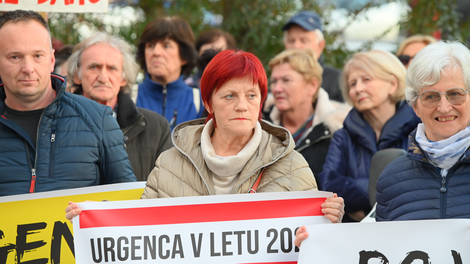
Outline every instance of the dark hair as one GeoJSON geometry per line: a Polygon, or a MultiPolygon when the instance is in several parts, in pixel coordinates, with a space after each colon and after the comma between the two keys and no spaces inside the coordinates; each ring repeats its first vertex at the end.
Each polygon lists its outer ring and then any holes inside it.
{"type": "Polygon", "coordinates": [[[198,77],[202,76],[202,74],[209,63],[209,62],[221,51],[212,49],[208,49],[204,51],[198,59],[197,62],[197,68],[201,75],[198,77]]]}
{"type": "MultiPolygon", "coordinates": [[[[222,86],[229,81],[236,78],[243,78],[248,76],[252,78],[254,84],[258,83],[261,95],[260,110],[258,119],[261,120],[261,108],[266,98],[268,90],[267,87],[267,78],[266,73],[262,64],[258,58],[254,54],[242,51],[225,50],[220,52],[211,60],[202,76],[201,83],[201,96],[205,105],[211,105],[211,95],[215,92],[222,86]]],[[[209,113],[206,122],[212,118],[213,118],[213,113],[209,113]]]]}
{"type": "Polygon", "coordinates": [[[46,21],[39,13],[33,11],[19,10],[13,10],[15,11],[10,11],[6,12],[0,16],[0,30],[6,23],[28,22],[31,20],[38,21],[36,22],[40,23],[48,32],[50,36],[50,30],[46,21]]]}
{"type": "Polygon", "coordinates": [[[234,36],[229,33],[225,31],[218,29],[210,29],[200,34],[196,41],[196,48],[197,52],[199,52],[202,45],[214,42],[215,41],[220,37],[221,37],[225,38],[227,45],[227,49],[235,49],[236,47],[236,42],[234,36]]]}
{"type": "Polygon", "coordinates": [[[74,45],[64,45],[63,47],[54,53],[55,57],[55,68],[54,72],[65,62],[66,62],[71,55],[74,47],[74,45]]]}
{"type": "Polygon", "coordinates": [[[166,17],[162,18],[159,18],[152,21],[147,24],[141,37],[137,49],[137,59],[141,67],[145,71],[147,71],[145,56],[146,43],[154,43],[168,39],[175,41],[178,45],[179,50],[179,54],[182,60],[187,62],[182,66],[181,71],[182,74],[190,74],[196,63],[197,57],[197,53],[194,46],[194,40],[195,42],[194,34],[189,24],[183,19],[179,17],[166,17]]]}

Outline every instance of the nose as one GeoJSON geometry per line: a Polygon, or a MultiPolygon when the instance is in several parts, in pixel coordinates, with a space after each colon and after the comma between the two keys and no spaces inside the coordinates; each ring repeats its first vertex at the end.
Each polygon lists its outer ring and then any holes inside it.
{"type": "Polygon", "coordinates": [[[292,44],[293,49],[301,49],[302,47],[302,45],[300,41],[298,40],[294,40],[292,44]]]}
{"type": "Polygon", "coordinates": [[[98,76],[98,81],[102,82],[103,83],[107,82],[108,78],[108,73],[106,67],[102,67],[102,68],[99,73],[98,76]]]}
{"type": "Polygon", "coordinates": [[[243,112],[248,110],[248,104],[247,106],[246,98],[242,97],[237,100],[236,109],[234,110],[238,111],[243,112]]]}
{"type": "Polygon", "coordinates": [[[357,81],[357,82],[354,89],[355,89],[356,93],[359,93],[364,91],[365,90],[365,86],[361,81],[357,81]]]}
{"type": "Polygon", "coordinates": [[[28,57],[30,56],[25,56],[23,59],[22,71],[26,74],[29,74],[33,72],[34,70],[34,63],[33,58],[28,57]]]}
{"type": "Polygon", "coordinates": [[[437,110],[442,113],[446,113],[450,111],[452,109],[452,105],[450,103],[447,99],[445,95],[441,95],[439,103],[438,102],[437,110]]]}
{"type": "Polygon", "coordinates": [[[162,44],[158,42],[156,43],[155,44],[153,48],[153,50],[152,50],[154,55],[160,55],[163,49],[162,44]]]}
{"type": "Polygon", "coordinates": [[[283,90],[283,86],[282,88],[281,81],[279,80],[274,83],[271,83],[271,89],[273,94],[276,93],[282,92],[283,90]]]}

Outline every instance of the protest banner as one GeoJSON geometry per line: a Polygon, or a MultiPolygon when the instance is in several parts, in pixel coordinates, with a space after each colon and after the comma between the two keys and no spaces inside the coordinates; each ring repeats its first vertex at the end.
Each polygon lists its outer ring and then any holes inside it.
{"type": "Polygon", "coordinates": [[[82,213],[74,221],[75,247],[77,264],[92,263],[153,263],[158,260],[167,263],[218,263],[297,263],[298,249],[293,244],[296,229],[302,225],[332,223],[321,213],[321,204],[333,193],[308,191],[304,192],[264,193],[158,199],[101,203],[81,203],[82,213]]]}
{"type": "Polygon", "coordinates": [[[88,200],[100,201],[104,199],[113,200],[126,200],[139,199],[145,186],[145,182],[134,182],[132,183],[123,183],[48,192],[0,197],[0,264],[33,263],[37,264],[48,263],[75,263],[72,229],[71,223],[65,219],[65,209],[69,201],[82,202],[88,200]]]}
{"type": "Polygon", "coordinates": [[[0,11],[8,11],[20,9],[27,10],[32,10],[38,12],[57,12],[80,13],[103,13],[107,12],[108,8],[108,0],[0,0],[0,11]]]}
{"type": "Polygon", "coordinates": [[[340,264],[364,264],[371,263],[394,264],[428,263],[465,264],[470,264],[470,219],[447,219],[442,220],[401,221],[391,222],[363,223],[347,223],[339,225],[325,225],[320,228],[313,225],[307,226],[308,238],[302,242],[298,264],[317,263],[340,264]]]}

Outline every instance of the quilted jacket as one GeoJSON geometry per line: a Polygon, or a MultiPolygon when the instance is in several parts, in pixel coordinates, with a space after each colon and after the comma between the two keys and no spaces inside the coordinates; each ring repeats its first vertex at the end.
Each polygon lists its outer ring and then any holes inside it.
{"type": "Polygon", "coordinates": [[[355,212],[361,210],[367,212],[371,210],[368,193],[369,187],[369,173],[372,157],[377,151],[388,148],[407,148],[408,136],[416,127],[420,120],[415,114],[412,108],[406,102],[402,101],[397,104],[396,113],[385,124],[382,129],[379,139],[376,141],[376,134],[371,126],[364,118],[362,114],[353,108],[345,119],[343,128],[337,131],[333,136],[322,172],[319,177],[324,185],[320,186],[323,190],[335,192],[345,200],[345,208],[346,212],[355,212]]]}
{"type": "Polygon", "coordinates": [[[57,190],[97,185],[101,184],[136,181],[135,177],[123,145],[123,135],[110,109],[84,97],[65,92],[65,82],[63,78],[53,74],[51,78],[52,86],[57,92],[56,98],[43,112],[38,125],[37,144],[33,145],[32,141],[27,133],[19,126],[7,117],[4,106],[6,95],[2,84],[0,84],[0,111],[2,115],[0,119],[0,196],[57,190]]]}
{"type": "MultiPolygon", "coordinates": [[[[151,198],[174,197],[212,195],[216,194],[212,177],[212,173],[205,163],[201,150],[201,135],[204,125],[204,119],[199,119],[178,125],[173,132],[172,139],[175,147],[161,154],[157,161],[156,166],[149,176],[142,198],[151,198]]],[[[258,177],[263,167],[264,169],[257,192],[273,192],[317,190],[316,182],[308,165],[303,156],[294,150],[294,141],[286,129],[272,125],[264,121],[260,121],[263,132],[262,138],[258,149],[248,161],[240,173],[238,180],[231,192],[233,194],[248,193],[258,177]]]]}
{"type": "Polygon", "coordinates": [[[439,219],[450,218],[470,218],[470,148],[465,152],[461,160],[452,167],[445,178],[441,176],[439,169],[435,167],[429,162],[418,144],[415,140],[416,130],[409,136],[409,144],[407,154],[390,163],[384,170],[380,176],[377,185],[377,198],[376,221],[408,220],[439,219]]]}

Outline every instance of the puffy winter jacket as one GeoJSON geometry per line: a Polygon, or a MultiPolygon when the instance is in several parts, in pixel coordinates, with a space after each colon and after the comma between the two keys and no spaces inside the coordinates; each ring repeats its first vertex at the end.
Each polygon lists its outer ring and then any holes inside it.
{"type": "Polygon", "coordinates": [[[402,101],[397,104],[396,113],[385,124],[382,129],[379,140],[376,142],[376,134],[368,122],[364,119],[363,115],[354,108],[350,112],[344,122],[343,128],[337,131],[332,138],[324,166],[323,171],[319,176],[324,185],[320,187],[324,190],[335,192],[345,200],[345,206],[346,212],[354,212],[363,210],[367,212],[371,210],[368,193],[369,185],[369,175],[370,165],[372,157],[377,151],[388,148],[407,148],[408,135],[414,130],[419,122],[419,118],[415,114],[412,108],[406,102],[402,101]]]}
{"type": "MultiPolygon", "coordinates": [[[[178,125],[171,136],[175,147],[161,154],[157,161],[156,166],[149,176],[142,198],[152,198],[212,195],[216,194],[212,177],[212,173],[205,163],[201,149],[201,135],[204,125],[204,119],[199,119],[178,125]]],[[[294,142],[289,132],[284,128],[273,126],[265,121],[261,121],[263,135],[258,149],[248,161],[242,170],[231,194],[248,193],[260,174],[262,167],[264,169],[257,192],[272,192],[317,190],[314,177],[306,161],[298,152],[294,151],[294,142]]]]}
{"type": "Polygon", "coordinates": [[[65,92],[65,82],[63,78],[53,74],[51,80],[53,89],[57,92],[56,98],[43,112],[38,127],[37,144],[33,145],[29,135],[19,125],[8,119],[5,114],[5,92],[2,83],[0,87],[0,111],[3,115],[0,119],[0,196],[48,191],[130,181],[136,181],[135,177],[123,145],[123,135],[110,109],[84,97],[65,92]]]}
{"type": "Polygon", "coordinates": [[[439,219],[448,218],[470,218],[470,149],[467,150],[462,159],[451,168],[445,178],[442,177],[438,169],[429,163],[418,144],[415,140],[416,130],[410,135],[407,155],[401,157],[389,164],[384,170],[380,176],[377,185],[377,198],[376,221],[408,220],[439,219]]]}

